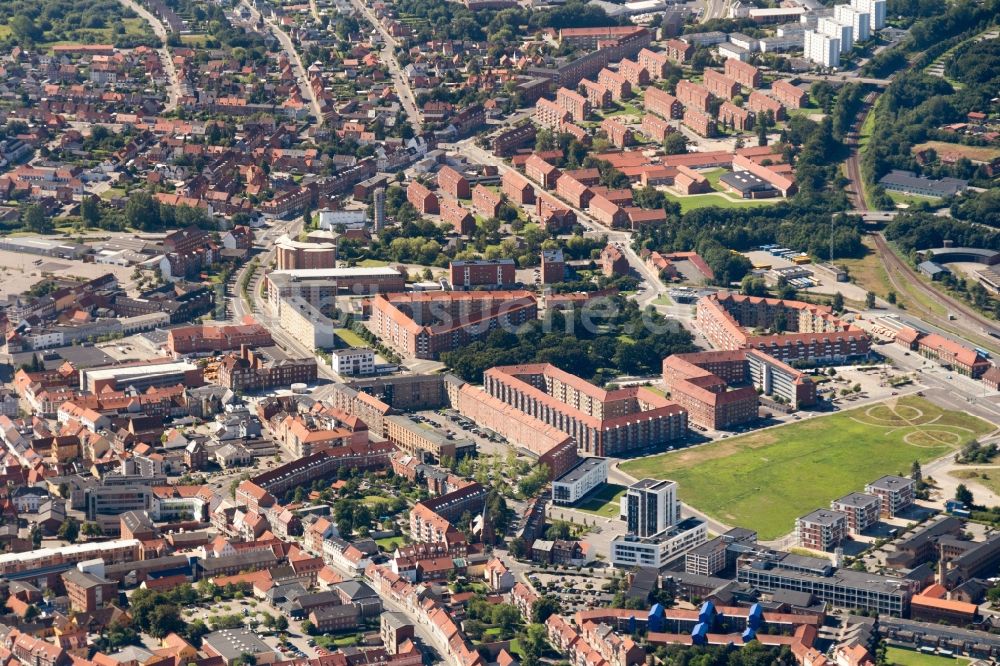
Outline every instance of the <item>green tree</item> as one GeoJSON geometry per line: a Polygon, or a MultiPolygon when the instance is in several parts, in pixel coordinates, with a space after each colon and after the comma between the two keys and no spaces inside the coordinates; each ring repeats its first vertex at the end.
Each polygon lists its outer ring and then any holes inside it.
{"type": "Polygon", "coordinates": [[[37,204],[32,204],[25,208],[22,215],[22,224],[27,230],[39,233],[50,233],[53,227],[51,221],[40,206],[37,204]]]}
{"type": "Polygon", "coordinates": [[[838,312],[843,311],[844,307],[844,298],[841,292],[837,291],[834,295],[832,301],[831,306],[833,310],[838,312]]]}
{"type": "Polygon", "coordinates": [[[869,290],[866,294],[866,306],[868,309],[872,309],[875,307],[876,297],[875,293],[869,290]]]}
{"type": "Polygon", "coordinates": [[[687,141],[684,135],[680,132],[672,132],[665,137],[664,144],[664,149],[667,155],[682,154],[687,153],[687,141]]]}
{"type": "Polygon", "coordinates": [[[80,207],[81,217],[85,224],[90,227],[95,227],[99,226],[102,218],[99,203],[97,197],[84,197],[80,207]]]}
{"type": "Polygon", "coordinates": [[[973,506],[974,502],[974,497],[972,493],[965,484],[959,484],[956,489],[955,494],[955,499],[960,502],[961,502],[967,506],[973,506]]]}
{"type": "Polygon", "coordinates": [[[287,618],[283,615],[278,615],[275,619],[274,626],[277,631],[282,632],[287,631],[289,627],[289,623],[287,618]]]}
{"type": "Polygon", "coordinates": [[[75,518],[71,516],[65,519],[61,525],[58,532],[59,537],[71,543],[75,542],[79,536],[80,532],[80,526],[79,521],[75,518]]]}
{"type": "Polygon", "coordinates": [[[125,219],[128,226],[141,230],[152,230],[159,229],[162,223],[160,205],[149,192],[142,191],[131,194],[125,208],[125,219]]]}
{"type": "Polygon", "coordinates": [[[531,608],[531,623],[544,624],[549,617],[560,612],[560,605],[557,598],[548,595],[543,595],[534,601],[531,608]]]}

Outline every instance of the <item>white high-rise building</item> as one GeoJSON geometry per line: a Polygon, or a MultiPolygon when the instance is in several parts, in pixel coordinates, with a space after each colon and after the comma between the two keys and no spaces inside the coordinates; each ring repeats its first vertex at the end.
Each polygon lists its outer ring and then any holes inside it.
{"type": "Polygon", "coordinates": [[[840,40],[813,30],[807,30],[804,34],[804,57],[817,64],[828,68],[839,67],[840,40]]]}
{"type": "Polygon", "coordinates": [[[875,31],[879,30],[885,27],[886,17],[886,0],[851,0],[851,6],[860,11],[869,14],[870,18],[870,30],[875,31]]]}
{"type": "Polygon", "coordinates": [[[840,53],[846,53],[850,51],[853,46],[853,27],[849,24],[844,24],[832,18],[824,18],[819,19],[817,26],[818,32],[833,38],[840,40],[840,53]]]}
{"type": "Polygon", "coordinates": [[[650,537],[662,532],[680,521],[680,503],[677,497],[677,484],[673,481],[642,479],[629,487],[627,493],[622,499],[623,506],[629,533],[641,537],[650,537]]]}
{"type": "Polygon", "coordinates": [[[854,39],[858,42],[862,42],[866,41],[870,38],[871,34],[870,26],[871,18],[870,14],[863,12],[848,5],[835,5],[834,19],[843,24],[848,24],[852,26],[854,39]]]}

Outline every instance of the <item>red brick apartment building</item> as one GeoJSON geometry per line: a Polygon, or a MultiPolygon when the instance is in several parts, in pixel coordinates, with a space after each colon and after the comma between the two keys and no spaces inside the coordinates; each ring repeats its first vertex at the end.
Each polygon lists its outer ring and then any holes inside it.
{"type": "Polygon", "coordinates": [[[727,101],[720,106],[718,117],[719,122],[725,127],[730,127],[737,131],[746,131],[752,129],[754,122],[754,115],[751,111],[737,106],[731,102],[727,101]]]}
{"type": "Polygon", "coordinates": [[[175,356],[193,353],[214,353],[237,349],[244,345],[253,347],[272,345],[272,338],[269,330],[247,316],[241,325],[200,325],[184,326],[168,330],[167,338],[167,350],[175,356]]]}
{"type": "Polygon", "coordinates": [[[684,107],[680,100],[667,92],[655,87],[650,86],[645,89],[644,98],[644,107],[646,111],[656,114],[664,118],[671,119],[679,119],[683,117],[684,107]]]}
{"type": "Polygon", "coordinates": [[[540,184],[544,189],[549,190],[554,188],[561,173],[558,168],[543,159],[536,154],[532,154],[525,163],[525,175],[530,179],[540,184]]]}
{"type": "Polygon", "coordinates": [[[497,217],[502,201],[502,195],[480,184],[475,187],[472,192],[472,198],[473,208],[486,218],[497,217]]]}
{"type": "Polygon", "coordinates": [[[840,512],[826,509],[819,509],[807,515],[799,518],[796,523],[796,535],[799,543],[802,547],[820,551],[830,551],[837,547],[847,537],[847,515],[840,512]]]}
{"type": "Polygon", "coordinates": [[[703,73],[703,79],[705,88],[714,96],[724,99],[731,99],[740,92],[740,84],[733,79],[715,70],[709,69],[705,69],[703,73]]]}
{"type": "Polygon", "coordinates": [[[679,165],[674,179],[673,186],[678,192],[687,195],[711,192],[711,185],[702,174],[684,165],[679,165]]]}
{"type": "Polygon", "coordinates": [[[532,123],[526,121],[526,123],[501,131],[492,137],[491,144],[491,149],[494,154],[501,157],[506,157],[515,153],[517,149],[533,144],[537,131],[532,123]]]}
{"type": "Polygon", "coordinates": [[[806,105],[808,98],[807,93],[802,89],[784,80],[775,81],[771,86],[771,95],[783,104],[785,107],[795,109],[801,108],[806,105]]]}
{"type": "Polygon", "coordinates": [[[559,31],[559,38],[560,44],[567,43],[579,48],[588,49],[596,49],[600,42],[607,40],[622,40],[648,31],[644,28],[636,26],[611,26],[607,27],[581,28],[564,28],[559,31]]]}
{"type": "Polygon", "coordinates": [[[441,217],[442,221],[451,225],[456,233],[463,235],[470,235],[475,232],[476,224],[474,216],[457,200],[449,196],[444,196],[441,200],[441,217]]]}
{"type": "Polygon", "coordinates": [[[579,181],[576,177],[568,173],[564,173],[558,179],[556,185],[556,191],[557,195],[568,202],[573,206],[577,208],[586,208],[594,194],[588,185],[579,181]]]}
{"type": "Polygon", "coordinates": [[[744,87],[752,89],[760,87],[762,80],[762,75],[760,69],[753,65],[730,57],[725,61],[724,71],[725,75],[734,80],[744,87]]]}
{"type": "Polygon", "coordinates": [[[831,510],[843,513],[847,516],[847,526],[850,533],[859,535],[879,521],[881,502],[879,497],[874,495],[854,492],[831,502],[831,510]]]}
{"type": "Polygon", "coordinates": [[[450,281],[454,289],[467,289],[472,287],[485,286],[500,288],[512,286],[516,282],[514,261],[510,259],[501,259],[497,260],[481,260],[451,261],[449,267],[450,281]]]}
{"type": "Polygon", "coordinates": [[[641,128],[642,133],[651,140],[661,144],[668,135],[676,130],[665,120],[653,114],[647,113],[642,117],[641,128]]]}
{"type": "Polygon", "coordinates": [[[537,317],[537,303],[530,291],[516,291],[454,292],[420,292],[377,295],[372,302],[371,322],[376,333],[384,343],[408,356],[424,359],[436,359],[441,353],[459,348],[485,337],[498,326],[516,327],[537,317]]]}
{"type": "Polygon", "coordinates": [[[444,166],[438,171],[437,178],[438,187],[440,191],[456,199],[467,199],[471,197],[470,185],[467,178],[456,170],[449,166],[444,166]]]}
{"type": "Polygon", "coordinates": [[[919,353],[923,356],[937,361],[943,365],[949,366],[959,373],[974,378],[979,378],[993,365],[976,351],[935,333],[922,333],[908,327],[904,327],[897,333],[896,342],[906,348],[919,353]]]}
{"type": "Polygon", "coordinates": [[[786,116],[784,105],[779,101],[759,91],[753,91],[748,98],[746,108],[755,113],[760,114],[769,111],[773,114],[775,120],[778,121],[784,120],[786,116]]]}
{"type": "Polygon", "coordinates": [[[665,51],[668,58],[677,63],[682,64],[688,61],[694,54],[695,50],[694,46],[678,39],[669,39],[665,45],[665,51]]]}
{"type": "Polygon", "coordinates": [[[276,269],[281,270],[288,270],[322,268],[336,268],[337,244],[332,242],[302,242],[284,237],[278,240],[275,245],[276,269]]]}
{"type": "Polygon", "coordinates": [[[407,200],[422,214],[438,214],[440,211],[438,200],[435,194],[419,182],[413,181],[408,184],[407,189],[407,200]]]}
{"type": "Polygon", "coordinates": [[[694,109],[703,113],[708,113],[710,107],[711,93],[705,86],[683,79],[677,82],[676,91],[676,95],[679,100],[688,110],[694,109]]]}
{"type": "Polygon", "coordinates": [[[848,359],[867,356],[869,352],[869,338],[864,331],[837,318],[828,307],[795,301],[746,296],[727,292],[720,292],[698,300],[696,320],[703,334],[717,348],[731,350],[749,348],[756,349],[785,362],[801,359],[823,362],[842,362],[848,359]],[[773,328],[778,321],[784,321],[784,331],[771,334],[753,335],[750,330],[773,328]]]}
{"type": "Polygon", "coordinates": [[[590,114],[591,110],[590,104],[585,97],[573,90],[564,87],[557,90],[556,101],[557,105],[570,113],[572,120],[577,121],[585,121],[590,114]]]}
{"type": "Polygon", "coordinates": [[[626,226],[628,220],[627,214],[621,206],[607,198],[605,195],[595,193],[589,204],[589,212],[597,221],[611,228],[626,226]]]}
{"type": "Polygon", "coordinates": [[[647,69],[651,78],[657,80],[665,77],[667,73],[669,64],[669,58],[666,52],[656,52],[643,48],[638,54],[637,59],[640,64],[647,69]]]}
{"type": "Polygon", "coordinates": [[[598,82],[607,88],[610,92],[613,100],[619,101],[632,95],[632,85],[626,77],[621,74],[605,68],[598,73],[598,82]]]}
{"type": "Polygon", "coordinates": [[[534,203],[534,187],[525,177],[513,170],[507,170],[502,177],[502,189],[504,194],[512,201],[520,205],[529,205],[534,203]]]}
{"type": "Polygon", "coordinates": [[[294,383],[311,383],[317,380],[317,366],[315,357],[301,358],[288,357],[279,347],[271,347],[252,349],[242,347],[239,354],[231,353],[224,357],[218,368],[218,384],[234,391],[249,391],[264,390],[278,386],[287,387],[294,383]]]}
{"type": "Polygon", "coordinates": [[[554,101],[549,100],[545,98],[541,98],[536,102],[534,116],[537,123],[543,127],[554,129],[558,129],[564,122],[568,122],[571,118],[571,114],[554,101]]]}
{"type": "Polygon", "coordinates": [[[547,230],[551,231],[560,232],[569,230],[578,221],[575,212],[553,196],[540,191],[535,197],[536,213],[547,230]]]}
{"type": "Polygon", "coordinates": [[[915,482],[911,479],[904,477],[892,475],[887,475],[866,485],[865,493],[879,497],[880,503],[880,515],[887,518],[894,518],[902,511],[912,505],[915,499],[915,482]]]}
{"type": "Polygon", "coordinates": [[[602,251],[600,257],[600,264],[603,274],[607,277],[612,277],[616,275],[627,275],[630,269],[629,263],[622,250],[612,244],[608,244],[602,251]]]}
{"type": "Polygon", "coordinates": [[[564,281],[566,276],[566,269],[564,256],[561,250],[557,249],[553,250],[541,250],[541,267],[540,274],[542,284],[552,284],[564,281]]]}
{"type": "Polygon", "coordinates": [[[612,101],[612,93],[608,88],[600,83],[592,81],[588,79],[583,79],[579,84],[584,90],[587,99],[592,108],[601,109],[609,107],[612,101]]]}
{"type": "Polygon", "coordinates": [[[609,141],[615,146],[619,148],[624,148],[633,144],[634,140],[631,129],[615,117],[611,117],[603,120],[599,128],[606,134],[609,141]]]}
{"type": "Polygon", "coordinates": [[[758,419],[758,393],[752,385],[729,389],[729,382],[743,382],[745,375],[746,355],[741,351],[673,355],[663,360],[663,378],[672,400],[688,411],[688,422],[702,427],[715,430],[730,428],[758,419]],[[717,375],[714,370],[719,370],[724,376],[717,375]]]}
{"type": "Polygon", "coordinates": [[[643,387],[633,387],[611,391],[601,389],[577,377],[548,364],[531,364],[518,366],[495,367],[484,372],[483,387],[485,393],[571,436],[580,451],[597,456],[613,455],[663,443],[683,436],[687,428],[687,414],[681,407],[643,387]]]}
{"type": "Polygon", "coordinates": [[[641,63],[628,59],[621,59],[619,66],[619,73],[628,80],[633,87],[644,87],[650,83],[650,76],[649,72],[641,63]]]}

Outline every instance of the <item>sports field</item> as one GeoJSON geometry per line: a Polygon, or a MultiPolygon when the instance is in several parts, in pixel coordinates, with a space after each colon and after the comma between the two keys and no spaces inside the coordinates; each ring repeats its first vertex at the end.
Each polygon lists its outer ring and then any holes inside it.
{"type": "Polygon", "coordinates": [[[831,500],[853,491],[862,491],[865,483],[887,474],[908,474],[913,460],[924,462],[941,457],[973,438],[992,431],[994,426],[972,415],[942,409],[924,398],[909,396],[795,423],[697,447],[622,463],[621,469],[635,478],[650,477],[677,481],[680,499],[726,524],[756,529],[763,540],[772,539],[793,531],[795,518],[820,507],[828,507],[831,500]]]}

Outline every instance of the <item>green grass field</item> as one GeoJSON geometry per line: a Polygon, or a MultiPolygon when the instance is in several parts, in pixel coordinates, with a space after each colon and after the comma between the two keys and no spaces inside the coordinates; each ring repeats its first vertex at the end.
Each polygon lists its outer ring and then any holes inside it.
{"type": "Polygon", "coordinates": [[[337,328],[334,332],[338,338],[344,342],[344,344],[350,347],[369,347],[368,343],[354,332],[345,328],[337,328]]]}
{"type": "MultiPolygon", "coordinates": [[[[993,468],[970,467],[972,468],[961,469],[950,471],[949,475],[962,481],[981,485],[994,494],[1000,496],[1000,469],[993,468]]],[[[975,495],[975,488],[972,489],[975,495]]]]}
{"type": "Polygon", "coordinates": [[[893,647],[887,647],[887,662],[890,664],[895,664],[899,666],[963,666],[969,663],[970,659],[960,658],[951,658],[942,656],[925,654],[912,650],[904,649],[893,647]]]}
{"type": "Polygon", "coordinates": [[[620,499],[625,493],[627,489],[623,486],[607,483],[590,494],[574,508],[590,513],[593,513],[608,518],[614,518],[619,515],[620,499]]]}
{"type": "Polygon", "coordinates": [[[720,193],[690,195],[686,196],[679,196],[669,192],[665,192],[667,199],[679,203],[682,212],[715,206],[723,208],[740,208],[772,205],[783,200],[779,198],[760,200],[743,200],[733,199],[720,193]]]}
{"type": "Polygon", "coordinates": [[[772,539],[791,532],[796,518],[817,508],[829,506],[831,500],[864,487],[865,483],[886,474],[908,473],[913,460],[929,461],[947,454],[974,436],[981,436],[995,429],[990,423],[966,414],[942,409],[922,398],[911,396],[778,427],[698,447],[622,463],[621,470],[637,478],[649,477],[674,480],[680,485],[680,499],[726,524],[756,529],[762,539],[772,539]]]}
{"type": "Polygon", "coordinates": [[[897,204],[911,205],[923,202],[926,202],[931,205],[940,204],[941,198],[909,194],[886,190],[886,194],[897,204]]]}

